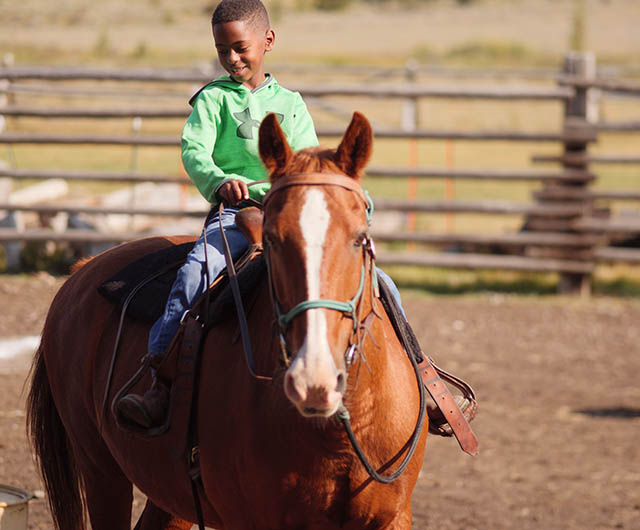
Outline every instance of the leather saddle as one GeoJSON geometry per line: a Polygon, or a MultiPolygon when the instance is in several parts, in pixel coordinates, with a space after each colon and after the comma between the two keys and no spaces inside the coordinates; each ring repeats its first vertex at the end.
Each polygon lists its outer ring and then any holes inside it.
{"type": "MultiPolygon", "coordinates": [[[[229,284],[226,268],[183,318],[180,327],[162,360],[156,364],[148,354],[143,357],[141,366],[123,387],[119,389],[112,400],[111,409],[119,426],[125,430],[147,436],[158,436],[165,433],[176,440],[177,444],[183,443],[195,391],[197,367],[201,342],[207,330],[216,324],[236,315],[234,299],[229,284]],[[149,367],[154,368],[162,379],[171,381],[171,403],[167,419],[163,425],[147,429],[132,424],[120,415],[115,404],[120,398],[133,390],[140,384],[140,388],[148,387],[149,367]]],[[[189,243],[168,248],[142,258],[130,264],[99,287],[99,292],[122,309],[129,316],[151,322],[159,317],[178,269],[184,261],[193,244],[189,243]],[[148,275],[156,267],[156,273],[148,275]]],[[[241,287],[241,297],[245,307],[250,308],[255,300],[257,288],[266,276],[266,267],[262,254],[262,212],[255,207],[241,209],[236,216],[236,224],[250,243],[243,255],[235,261],[234,265],[241,287]]]]}

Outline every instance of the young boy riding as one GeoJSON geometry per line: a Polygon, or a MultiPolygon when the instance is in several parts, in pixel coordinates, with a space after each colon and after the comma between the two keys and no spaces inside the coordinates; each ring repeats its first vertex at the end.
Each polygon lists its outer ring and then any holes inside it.
{"type": "MultiPolygon", "coordinates": [[[[235,223],[235,215],[247,199],[261,200],[270,187],[269,182],[248,187],[247,184],[265,178],[266,172],[258,152],[258,128],[263,118],[271,112],[276,115],[291,147],[296,151],[318,145],[313,121],[300,94],[281,87],[272,75],[264,72],[264,55],[274,47],[275,34],[270,25],[267,11],[260,0],[222,0],[213,13],[212,29],[219,62],[228,73],[206,85],[191,98],[192,111],[182,131],[182,161],[187,173],[203,196],[214,205],[223,202],[222,221],[233,259],[238,257],[248,248],[248,242],[235,223]]],[[[226,266],[217,210],[215,214],[208,217],[203,232],[178,272],[163,313],[151,328],[148,346],[149,354],[158,361],[164,356],[179,328],[183,316],[208,288],[207,277],[213,281],[226,266]]],[[[129,394],[118,400],[117,407],[120,414],[140,427],[149,429],[164,423],[169,405],[169,383],[154,375],[152,387],[143,395],[129,394]]],[[[401,309],[399,294],[391,279],[378,268],[378,275],[389,287],[397,304],[401,309]]]]}

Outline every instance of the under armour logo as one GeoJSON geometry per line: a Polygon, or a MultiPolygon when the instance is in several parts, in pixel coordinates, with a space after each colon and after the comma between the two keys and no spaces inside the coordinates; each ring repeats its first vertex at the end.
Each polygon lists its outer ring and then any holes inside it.
{"type": "MultiPolygon", "coordinates": [[[[250,140],[253,139],[253,128],[259,128],[260,122],[252,118],[248,107],[240,112],[234,113],[233,116],[240,121],[240,125],[238,127],[236,133],[239,138],[250,140]]],[[[284,119],[284,115],[279,113],[274,113],[281,124],[284,119]]]]}

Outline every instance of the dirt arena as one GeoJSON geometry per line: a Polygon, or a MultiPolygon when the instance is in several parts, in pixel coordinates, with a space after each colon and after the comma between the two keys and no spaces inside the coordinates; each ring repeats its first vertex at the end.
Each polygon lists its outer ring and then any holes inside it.
{"type": "MultiPolygon", "coordinates": [[[[455,297],[430,297],[408,292],[404,294],[406,309],[422,343],[441,365],[471,382],[479,395],[480,413],[473,425],[481,443],[481,454],[474,458],[462,454],[454,440],[430,438],[421,477],[413,496],[414,528],[463,529],[640,529],[640,325],[640,301],[596,298],[587,301],[557,297],[539,298],[486,295],[455,297]]],[[[23,386],[29,367],[28,355],[0,362],[0,482],[33,491],[42,489],[25,436],[23,386]]],[[[33,277],[0,276],[0,338],[39,334],[49,302],[62,281],[43,274],[33,277]]],[[[44,499],[36,499],[30,503],[30,528],[41,530],[53,528],[44,499]]],[[[136,510],[145,501],[137,495],[136,510]]]]}

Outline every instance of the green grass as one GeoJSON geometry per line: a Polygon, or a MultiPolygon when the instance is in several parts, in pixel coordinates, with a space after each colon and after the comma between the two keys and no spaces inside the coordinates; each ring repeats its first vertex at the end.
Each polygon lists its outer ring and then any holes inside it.
{"type": "Polygon", "coordinates": [[[507,66],[520,65],[524,63],[532,65],[541,65],[557,64],[558,56],[539,53],[535,52],[522,43],[497,40],[487,41],[470,41],[452,47],[441,56],[441,61],[453,64],[488,66],[503,65],[507,66]]]}
{"type": "MultiPolygon", "coordinates": [[[[546,296],[556,294],[559,276],[554,273],[542,273],[478,270],[470,271],[434,268],[426,268],[402,266],[386,266],[382,267],[394,280],[402,291],[408,290],[427,295],[463,295],[487,293],[546,296]]],[[[598,296],[608,296],[640,298],[640,272],[629,267],[598,267],[592,283],[592,294],[598,296]]]]}
{"type": "Polygon", "coordinates": [[[433,294],[465,294],[486,292],[541,295],[552,294],[556,292],[557,275],[553,274],[523,273],[499,271],[471,271],[401,266],[384,266],[383,268],[394,280],[400,289],[404,289],[433,294]]]}

